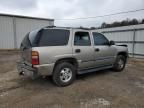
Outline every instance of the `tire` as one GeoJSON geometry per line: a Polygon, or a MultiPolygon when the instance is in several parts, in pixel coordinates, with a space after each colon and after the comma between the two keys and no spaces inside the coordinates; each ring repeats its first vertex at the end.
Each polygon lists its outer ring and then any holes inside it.
{"type": "Polygon", "coordinates": [[[121,72],[125,67],[126,63],[126,57],[122,55],[118,55],[114,64],[114,65],[113,69],[117,72],[121,72]]]}
{"type": "Polygon", "coordinates": [[[72,65],[72,64],[65,62],[61,62],[63,63],[60,63],[57,65],[56,66],[53,73],[53,77],[52,75],[54,83],[58,86],[65,87],[63,86],[67,86],[73,83],[76,77],[76,70],[75,66],[72,65]]]}

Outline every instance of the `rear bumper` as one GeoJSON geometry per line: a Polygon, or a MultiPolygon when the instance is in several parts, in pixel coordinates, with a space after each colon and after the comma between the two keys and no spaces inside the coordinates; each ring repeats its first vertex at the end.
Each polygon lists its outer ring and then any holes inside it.
{"type": "Polygon", "coordinates": [[[54,63],[50,63],[52,64],[48,64],[36,65],[32,66],[37,69],[38,73],[43,76],[47,76],[52,75],[54,66],[54,63]]]}
{"type": "Polygon", "coordinates": [[[32,65],[22,62],[17,62],[17,66],[18,74],[21,75],[29,77],[33,79],[38,78],[36,77],[40,76],[38,73],[37,69],[32,67],[32,65]]]}
{"type": "Polygon", "coordinates": [[[18,73],[19,75],[23,75],[29,77],[33,79],[37,78],[39,76],[43,76],[52,75],[54,64],[55,63],[50,64],[38,65],[31,66],[33,65],[28,63],[22,62],[17,62],[17,67],[18,73]]]}

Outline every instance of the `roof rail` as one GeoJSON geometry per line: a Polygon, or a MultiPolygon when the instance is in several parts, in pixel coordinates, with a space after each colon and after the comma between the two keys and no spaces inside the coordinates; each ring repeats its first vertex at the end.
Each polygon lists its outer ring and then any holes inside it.
{"type": "Polygon", "coordinates": [[[69,29],[73,27],[66,27],[54,26],[47,26],[43,28],[56,28],[54,27],[59,28],[64,28],[69,29]]]}
{"type": "Polygon", "coordinates": [[[91,28],[85,27],[80,26],[79,29],[90,30],[95,30],[97,28],[93,27],[89,27],[91,28]]]}
{"type": "Polygon", "coordinates": [[[53,28],[57,26],[45,26],[47,27],[43,27],[46,28],[53,28]]]}
{"type": "Polygon", "coordinates": [[[66,27],[54,26],[47,26],[43,28],[55,28],[55,27],[59,28],[63,28],[70,29],[70,28],[77,29],[90,30],[95,30],[97,28],[93,27],[89,27],[91,28],[85,27],[81,27],[83,26],[77,27],[66,27]]]}
{"type": "Polygon", "coordinates": [[[78,29],[90,30],[90,28],[80,26],[78,29]]]}

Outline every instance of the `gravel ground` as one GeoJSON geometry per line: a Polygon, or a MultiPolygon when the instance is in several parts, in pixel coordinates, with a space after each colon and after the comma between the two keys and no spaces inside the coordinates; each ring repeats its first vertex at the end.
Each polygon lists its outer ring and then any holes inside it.
{"type": "Polygon", "coordinates": [[[35,80],[31,80],[31,79],[18,76],[16,68],[16,62],[19,58],[18,52],[11,52],[1,51],[0,54],[0,108],[144,108],[144,59],[129,59],[127,66],[126,64],[126,69],[122,72],[115,72],[110,70],[100,71],[88,74],[77,76],[77,80],[71,85],[67,87],[59,87],[55,86],[52,82],[51,77],[43,78],[39,78],[35,80]]]}

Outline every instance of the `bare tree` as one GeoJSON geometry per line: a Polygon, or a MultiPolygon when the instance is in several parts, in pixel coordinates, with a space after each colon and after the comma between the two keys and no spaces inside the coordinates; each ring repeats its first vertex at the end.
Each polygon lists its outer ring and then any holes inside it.
{"type": "Polygon", "coordinates": [[[135,25],[139,24],[138,20],[136,19],[131,19],[133,20],[129,21],[129,25],[135,25]]]}
{"type": "Polygon", "coordinates": [[[104,22],[102,23],[101,28],[105,28],[116,27],[124,26],[133,25],[142,24],[140,23],[144,24],[144,20],[143,18],[142,22],[140,22],[136,19],[133,19],[131,20],[127,18],[127,19],[120,22],[116,21],[110,24],[108,24],[104,22]]]}
{"type": "Polygon", "coordinates": [[[144,24],[144,18],[142,21],[142,24],[144,24]]]}
{"type": "Polygon", "coordinates": [[[106,28],[107,25],[104,21],[101,26],[101,28],[106,28]]]}

